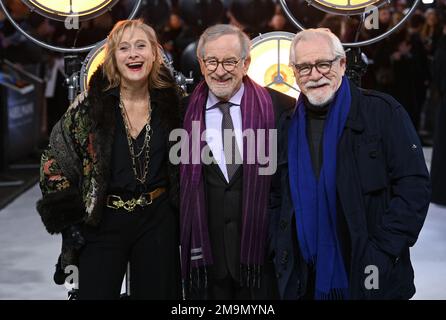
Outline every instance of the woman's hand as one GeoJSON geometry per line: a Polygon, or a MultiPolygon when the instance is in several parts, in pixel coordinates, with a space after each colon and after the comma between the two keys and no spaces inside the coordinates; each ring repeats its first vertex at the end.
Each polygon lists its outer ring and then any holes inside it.
{"type": "Polygon", "coordinates": [[[62,247],[69,249],[67,248],[78,250],[82,248],[85,244],[85,239],[82,234],[81,229],[81,225],[79,224],[75,224],[65,228],[62,232],[62,247]]]}

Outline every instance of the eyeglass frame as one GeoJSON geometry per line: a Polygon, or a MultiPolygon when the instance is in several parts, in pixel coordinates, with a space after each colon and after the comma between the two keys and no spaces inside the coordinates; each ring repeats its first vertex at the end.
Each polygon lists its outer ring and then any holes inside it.
{"type": "Polygon", "coordinates": [[[223,69],[227,72],[230,73],[232,73],[236,68],[240,61],[247,59],[244,57],[242,57],[235,61],[235,63],[233,69],[229,71],[226,69],[223,63],[226,61],[232,60],[234,58],[230,58],[225,60],[221,60],[221,61],[213,57],[212,57],[204,59],[202,57],[201,59],[205,66],[207,70],[213,73],[217,70],[219,65],[221,64],[223,69]],[[215,60],[217,63],[216,68],[212,70],[211,71],[206,63],[206,62],[211,60],[215,60]]]}
{"type": "Polygon", "coordinates": [[[291,64],[295,69],[300,77],[303,77],[311,75],[313,68],[317,68],[316,69],[320,74],[324,75],[328,74],[331,70],[334,62],[343,57],[338,55],[334,59],[330,60],[322,60],[315,63],[316,64],[304,63],[300,64],[292,63],[291,64]],[[326,62],[330,63],[330,66],[327,72],[322,72],[318,69],[317,65],[321,63],[328,63],[326,62]],[[299,68],[303,67],[301,66],[309,66],[310,68],[310,72],[309,70],[308,74],[302,75],[300,73],[299,68]]]}

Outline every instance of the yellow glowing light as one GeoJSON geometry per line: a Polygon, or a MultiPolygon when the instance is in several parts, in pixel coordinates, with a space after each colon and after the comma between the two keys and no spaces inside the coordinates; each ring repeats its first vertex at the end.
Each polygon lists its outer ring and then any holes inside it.
{"type": "Polygon", "coordinates": [[[87,57],[84,62],[84,66],[81,71],[81,90],[83,91],[88,89],[89,82],[91,77],[100,65],[104,62],[105,56],[105,45],[100,45],[93,49],[87,57]]]}
{"type": "MultiPolygon", "coordinates": [[[[283,78],[285,83],[292,83],[294,80],[294,75],[291,69],[287,65],[283,64],[278,65],[273,63],[266,71],[264,77],[264,83],[267,84],[274,82],[274,80],[279,74],[283,78]]],[[[275,90],[284,93],[288,92],[291,89],[283,83],[273,83],[270,87],[275,90]]]]}
{"type": "Polygon", "coordinates": [[[39,13],[46,16],[57,19],[62,19],[68,16],[75,16],[81,18],[85,18],[99,15],[114,5],[117,0],[24,0],[24,2],[39,13]]]}
{"type": "Polygon", "coordinates": [[[314,6],[328,12],[345,14],[360,13],[364,12],[364,9],[372,5],[377,7],[386,1],[384,0],[315,0],[310,3],[314,6]]]}
{"type": "Polygon", "coordinates": [[[251,51],[251,64],[248,71],[248,76],[257,83],[263,86],[268,87],[298,99],[300,90],[296,84],[294,74],[289,64],[289,53],[292,39],[292,35],[286,37],[282,36],[277,36],[277,32],[271,32],[254,39],[251,51]]]}

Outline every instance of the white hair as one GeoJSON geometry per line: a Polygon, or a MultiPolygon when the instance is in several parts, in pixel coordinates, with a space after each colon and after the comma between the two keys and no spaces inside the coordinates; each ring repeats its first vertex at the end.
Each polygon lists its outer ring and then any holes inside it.
{"type": "Polygon", "coordinates": [[[247,58],[250,54],[250,45],[251,45],[249,37],[240,29],[232,25],[226,24],[217,24],[206,29],[202,34],[198,42],[197,49],[196,53],[198,58],[204,58],[204,47],[207,42],[214,40],[222,36],[227,35],[237,35],[239,39],[241,48],[241,54],[242,58],[247,58]]]}
{"type": "Polygon", "coordinates": [[[340,57],[345,58],[346,56],[345,51],[339,38],[328,29],[326,28],[319,28],[315,29],[308,29],[300,32],[296,34],[291,44],[290,53],[290,63],[296,63],[296,53],[295,49],[297,44],[301,41],[309,41],[313,40],[317,38],[323,38],[329,42],[331,46],[333,54],[340,57]]]}

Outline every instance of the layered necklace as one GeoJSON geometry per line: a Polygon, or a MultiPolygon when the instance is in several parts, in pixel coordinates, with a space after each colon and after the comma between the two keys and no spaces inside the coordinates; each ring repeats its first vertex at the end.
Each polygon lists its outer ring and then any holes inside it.
{"type": "Polygon", "coordinates": [[[150,120],[151,122],[151,104],[149,98],[148,109],[148,115],[147,122],[145,126],[145,131],[146,129],[143,145],[138,153],[135,153],[135,149],[132,137],[130,133],[129,126],[132,127],[126,110],[123,101],[121,97],[119,105],[125,128],[129,150],[131,161],[132,159],[132,167],[135,178],[138,182],[144,185],[146,181],[148,173],[148,167],[150,159],[150,141],[152,132],[151,131],[150,120]],[[139,158],[144,152],[145,156],[142,165],[139,158]],[[138,170],[137,170],[137,162],[138,164],[138,170]]]}

